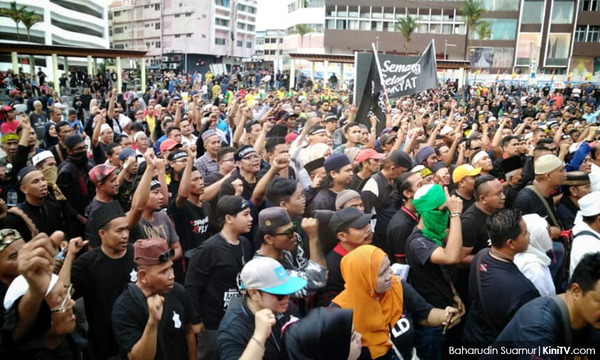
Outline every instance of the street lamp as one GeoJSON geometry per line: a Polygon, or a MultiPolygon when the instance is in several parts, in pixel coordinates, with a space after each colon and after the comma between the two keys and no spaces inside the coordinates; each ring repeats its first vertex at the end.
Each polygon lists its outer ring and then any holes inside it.
{"type": "Polygon", "coordinates": [[[447,47],[456,47],[456,44],[451,44],[447,43],[447,41],[445,38],[444,45],[444,60],[448,59],[447,58],[447,47]]]}

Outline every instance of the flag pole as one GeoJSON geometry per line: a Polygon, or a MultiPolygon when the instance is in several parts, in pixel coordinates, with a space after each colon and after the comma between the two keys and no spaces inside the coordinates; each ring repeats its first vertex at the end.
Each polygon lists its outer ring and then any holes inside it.
{"type": "MultiPolygon", "coordinates": [[[[381,82],[386,100],[386,105],[391,106],[389,99],[387,90],[382,73],[382,72],[380,64],[378,57],[378,50],[376,47],[375,43],[372,43],[372,46],[375,58],[376,65],[378,70],[378,74],[380,78],[380,82],[381,82]]],[[[386,114],[387,112],[387,106],[386,108],[386,114]]]]}

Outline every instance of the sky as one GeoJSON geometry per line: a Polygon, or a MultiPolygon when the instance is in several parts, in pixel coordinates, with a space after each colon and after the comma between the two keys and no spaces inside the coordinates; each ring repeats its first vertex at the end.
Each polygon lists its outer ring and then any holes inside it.
{"type": "Polygon", "coordinates": [[[258,6],[256,24],[256,30],[277,29],[284,28],[284,21],[287,14],[287,0],[258,0],[258,6]]]}

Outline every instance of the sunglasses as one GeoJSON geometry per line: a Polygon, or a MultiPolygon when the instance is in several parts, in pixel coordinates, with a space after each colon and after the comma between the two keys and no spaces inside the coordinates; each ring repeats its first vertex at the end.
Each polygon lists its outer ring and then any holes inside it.
{"type": "Polygon", "coordinates": [[[289,229],[285,231],[284,232],[271,234],[273,236],[286,236],[289,238],[294,236],[296,232],[296,227],[294,226],[289,229]]]}
{"type": "Polygon", "coordinates": [[[174,257],[175,253],[175,252],[174,248],[170,248],[169,250],[163,253],[159,254],[157,258],[152,258],[140,256],[136,257],[135,260],[139,259],[154,260],[159,259],[157,260],[161,263],[166,263],[170,258],[174,257]]]}
{"type": "Polygon", "coordinates": [[[22,239],[22,237],[18,231],[13,229],[3,229],[1,230],[0,231],[0,252],[1,252],[7,247],[15,241],[19,239],[22,239]],[[4,239],[10,236],[13,238],[9,239],[4,239]]]}
{"type": "Polygon", "coordinates": [[[285,298],[291,296],[289,295],[279,295],[266,292],[258,290],[262,293],[263,293],[276,297],[278,301],[281,301],[285,299],[285,298]]]}
{"type": "Polygon", "coordinates": [[[51,311],[51,313],[59,312],[61,313],[66,311],[66,305],[68,301],[72,298],[72,296],[74,293],[73,285],[71,284],[70,284],[67,289],[67,293],[61,304],[60,308],[53,309],[49,310],[51,311]]]}

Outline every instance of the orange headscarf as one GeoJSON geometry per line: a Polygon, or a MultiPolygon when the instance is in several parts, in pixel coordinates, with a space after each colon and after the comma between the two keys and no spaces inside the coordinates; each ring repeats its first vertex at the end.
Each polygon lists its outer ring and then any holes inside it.
{"type": "Polygon", "coordinates": [[[363,245],[352,251],[343,257],[341,263],[341,272],[345,282],[345,290],[332,300],[342,308],[354,309],[353,321],[356,331],[362,334],[362,345],[368,347],[372,358],[377,358],[386,354],[392,346],[390,339],[389,329],[399,320],[402,314],[403,302],[403,291],[400,279],[394,276],[392,288],[384,294],[377,294],[375,291],[378,273],[383,259],[386,255],[384,251],[372,245],[363,245]]]}

